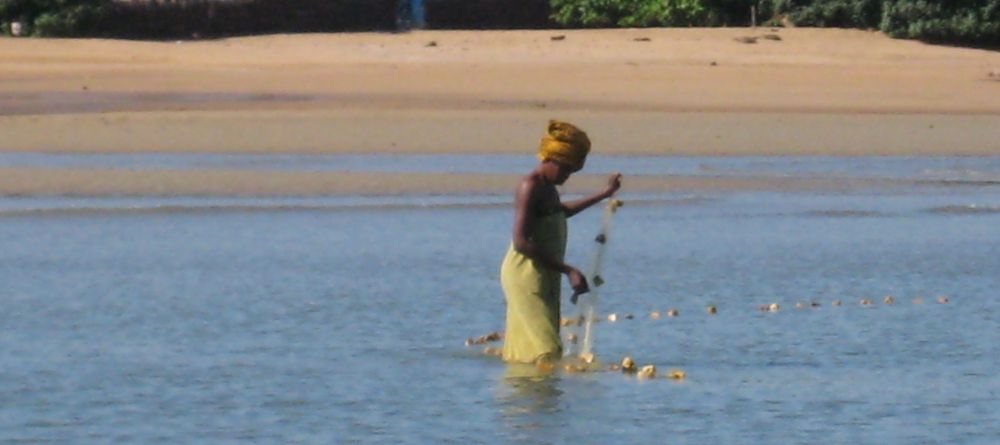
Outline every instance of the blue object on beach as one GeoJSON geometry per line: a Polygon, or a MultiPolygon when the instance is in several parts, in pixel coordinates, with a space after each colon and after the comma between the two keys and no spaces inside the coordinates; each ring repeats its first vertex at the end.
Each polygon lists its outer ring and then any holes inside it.
{"type": "Polygon", "coordinates": [[[413,28],[422,29],[425,27],[425,15],[424,4],[423,0],[410,0],[411,6],[411,12],[412,26],[413,28]]]}
{"type": "Polygon", "coordinates": [[[397,25],[401,30],[414,29],[421,29],[425,27],[425,10],[423,0],[400,0],[397,4],[397,10],[396,15],[397,25]]]}

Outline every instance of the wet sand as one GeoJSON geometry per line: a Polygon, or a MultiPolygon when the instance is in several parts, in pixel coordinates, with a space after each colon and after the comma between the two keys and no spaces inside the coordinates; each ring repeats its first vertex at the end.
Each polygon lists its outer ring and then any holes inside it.
{"type": "MultiPolygon", "coordinates": [[[[846,30],[697,29],[375,33],[262,36],[199,42],[141,42],[98,40],[36,40],[0,38],[0,151],[46,152],[409,153],[523,153],[530,156],[547,118],[569,119],[589,130],[598,153],[631,155],[1000,155],[1000,53],[889,39],[877,33],[846,30]],[[778,35],[749,45],[735,40],[742,36],[778,35]]],[[[225,173],[162,171],[151,175],[99,170],[50,171],[3,169],[1,194],[117,193],[122,194],[468,193],[507,190],[509,180],[478,175],[458,181],[446,175],[225,173]]],[[[692,186],[714,181],[660,178],[692,186]]]]}

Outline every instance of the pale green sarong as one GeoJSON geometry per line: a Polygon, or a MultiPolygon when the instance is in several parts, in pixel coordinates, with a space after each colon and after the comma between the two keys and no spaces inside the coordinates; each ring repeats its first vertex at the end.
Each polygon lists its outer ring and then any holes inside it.
{"type": "MultiPolygon", "coordinates": [[[[533,363],[543,360],[556,361],[562,357],[562,347],[559,332],[561,274],[539,264],[515,250],[512,244],[509,248],[501,266],[501,282],[507,304],[503,352],[503,359],[508,362],[533,363]]],[[[536,246],[562,261],[565,252],[567,229],[565,214],[560,210],[539,218],[529,238],[536,246]]]]}

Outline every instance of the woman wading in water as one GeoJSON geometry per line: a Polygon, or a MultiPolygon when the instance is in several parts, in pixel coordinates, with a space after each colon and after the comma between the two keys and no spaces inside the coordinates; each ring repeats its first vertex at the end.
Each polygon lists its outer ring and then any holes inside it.
{"type": "Polygon", "coordinates": [[[524,363],[553,362],[562,358],[562,347],[559,332],[561,275],[567,275],[575,296],[590,291],[586,279],[578,269],[564,262],[567,230],[566,219],[611,196],[620,188],[621,174],[614,174],[609,178],[607,187],[604,191],[577,201],[562,203],[556,186],[561,185],[574,173],[583,168],[591,143],[585,132],[566,122],[550,121],[546,134],[541,140],[538,156],[540,162],[535,169],[521,180],[516,192],[512,243],[501,265],[501,282],[507,303],[505,337],[502,354],[505,361],[524,363]]]}

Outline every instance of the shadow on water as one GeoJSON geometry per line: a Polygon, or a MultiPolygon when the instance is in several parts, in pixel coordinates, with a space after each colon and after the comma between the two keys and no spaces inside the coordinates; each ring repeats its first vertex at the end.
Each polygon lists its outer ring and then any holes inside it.
{"type": "Polygon", "coordinates": [[[556,374],[540,370],[533,365],[519,364],[508,364],[502,377],[501,392],[498,398],[502,422],[507,434],[516,439],[531,439],[540,440],[546,437],[541,436],[553,420],[562,411],[564,391],[560,387],[560,377],[556,374]]]}

